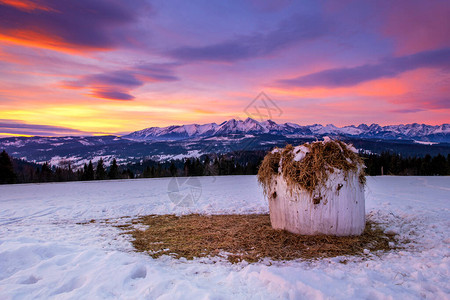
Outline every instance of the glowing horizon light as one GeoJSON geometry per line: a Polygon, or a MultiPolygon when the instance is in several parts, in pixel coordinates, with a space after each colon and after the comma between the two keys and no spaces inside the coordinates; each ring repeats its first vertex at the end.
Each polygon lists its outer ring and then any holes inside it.
{"type": "Polygon", "coordinates": [[[16,133],[17,134],[4,133],[0,132],[0,137],[34,137],[35,135],[20,134],[16,133]]]}

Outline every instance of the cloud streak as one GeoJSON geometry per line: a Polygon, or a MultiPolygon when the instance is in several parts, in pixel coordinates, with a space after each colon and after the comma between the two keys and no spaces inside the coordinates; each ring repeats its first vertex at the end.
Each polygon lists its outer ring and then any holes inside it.
{"type": "Polygon", "coordinates": [[[411,55],[400,57],[387,58],[381,61],[377,64],[370,64],[349,68],[338,68],[330,69],[290,79],[286,79],[278,80],[277,83],[285,86],[300,87],[314,87],[321,86],[333,88],[338,87],[353,86],[364,82],[382,78],[392,78],[404,72],[426,67],[435,68],[450,68],[450,48],[430,51],[426,51],[411,55]]]}
{"type": "Polygon", "coordinates": [[[17,135],[15,134],[38,136],[55,136],[62,135],[60,136],[73,135],[81,135],[92,134],[78,130],[70,128],[57,126],[44,125],[32,124],[28,124],[22,121],[18,120],[0,119],[0,133],[5,134],[17,135]]]}
{"type": "Polygon", "coordinates": [[[188,62],[203,61],[228,62],[233,62],[246,59],[265,56],[275,52],[280,49],[287,47],[294,44],[311,41],[330,32],[330,24],[319,16],[301,16],[295,15],[279,24],[275,29],[266,33],[257,33],[245,36],[239,36],[223,42],[205,46],[182,46],[169,51],[169,56],[173,58],[188,62]]]}

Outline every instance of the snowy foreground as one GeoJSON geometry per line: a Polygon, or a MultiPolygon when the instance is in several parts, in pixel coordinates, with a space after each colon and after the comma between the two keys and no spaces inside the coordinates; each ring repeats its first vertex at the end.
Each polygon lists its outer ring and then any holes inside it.
{"type": "Polygon", "coordinates": [[[301,261],[230,264],[224,260],[204,259],[189,261],[165,257],[155,260],[144,254],[134,252],[126,236],[120,235],[120,230],[101,220],[124,222],[137,215],[196,212],[205,213],[261,213],[269,211],[255,176],[229,176],[225,177],[201,177],[194,186],[182,185],[182,193],[191,194],[196,203],[186,209],[175,204],[167,192],[170,179],[150,179],[118,181],[12,185],[0,187],[0,299],[56,298],[61,299],[156,299],[283,299],[287,298],[296,299],[450,299],[450,293],[450,211],[450,177],[369,177],[366,189],[366,213],[370,219],[383,223],[388,230],[399,234],[401,238],[411,240],[406,249],[394,251],[378,256],[369,253],[366,258],[341,257],[310,262],[301,261]],[[92,219],[98,222],[83,225],[78,224],[92,219]]]}

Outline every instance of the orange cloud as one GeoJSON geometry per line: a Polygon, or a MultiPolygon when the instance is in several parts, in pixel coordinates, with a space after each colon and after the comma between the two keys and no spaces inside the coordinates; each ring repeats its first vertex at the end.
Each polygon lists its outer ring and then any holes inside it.
{"type": "Polygon", "coordinates": [[[35,2],[28,0],[0,0],[0,4],[5,4],[16,8],[21,10],[28,11],[38,10],[49,11],[54,11],[54,10],[50,8],[35,2]]]}
{"type": "Polygon", "coordinates": [[[127,5],[121,2],[80,0],[74,1],[56,1],[44,0],[34,1],[0,0],[0,41],[28,47],[35,47],[59,51],[71,54],[83,54],[83,52],[100,51],[115,49],[121,46],[129,46],[128,37],[133,35],[132,30],[128,31],[128,25],[137,21],[144,8],[149,4],[142,0],[133,1],[133,5],[127,5]]]}
{"type": "Polygon", "coordinates": [[[213,114],[216,112],[212,110],[200,109],[195,109],[193,110],[195,113],[202,114],[213,114]]]}
{"type": "Polygon", "coordinates": [[[52,50],[64,52],[70,54],[84,55],[84,51],[88,50],[91,51],[96,51],[109,50],[109,47],[95,47],[87,45],[80,45],[79,47],[75,47],[70,43],[65,41],[61,38],[55,35],[53,36],[48,33],[41,33],[36,31],[28,30],[5,30],[2,32],[0,32],[0,41],[13,44],[30,47],[34,47],[52,50]]]}

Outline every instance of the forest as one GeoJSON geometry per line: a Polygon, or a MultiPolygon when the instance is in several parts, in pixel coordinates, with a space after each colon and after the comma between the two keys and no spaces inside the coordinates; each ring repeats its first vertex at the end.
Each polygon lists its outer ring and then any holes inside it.
{"type": "MultiPolygon", "coordinates": [[[[210,176],[233,175],[253,175],[257,174],[259,166],[266,153],[265,151],[238,151],[221,155],[203,155],[197,158],[190,158],[161,162],[150,160],[145,160],[141,163],[137,164],[118,165],[116,159],[112,160],[111,164],[107,167],[102,159],[95,163],[90,162],[75,171],[68,162],[57,166],[51,166],[47,163],[41,164],[35,164],[11,157],[4,149],[0,154],[0,184],[51,182],[81,181],[163,177],[178,176],[210,176]]],[[[380,154],[361,154],[366,166],[366,174],[371,176],[382,175],[400,175],[439,176],[450,175],[450,153],[446,156],[439,154],[435,156],[427,155],[423,157],[404,157],[398,154],[389,152],[384,152],[380,154]]]]}

